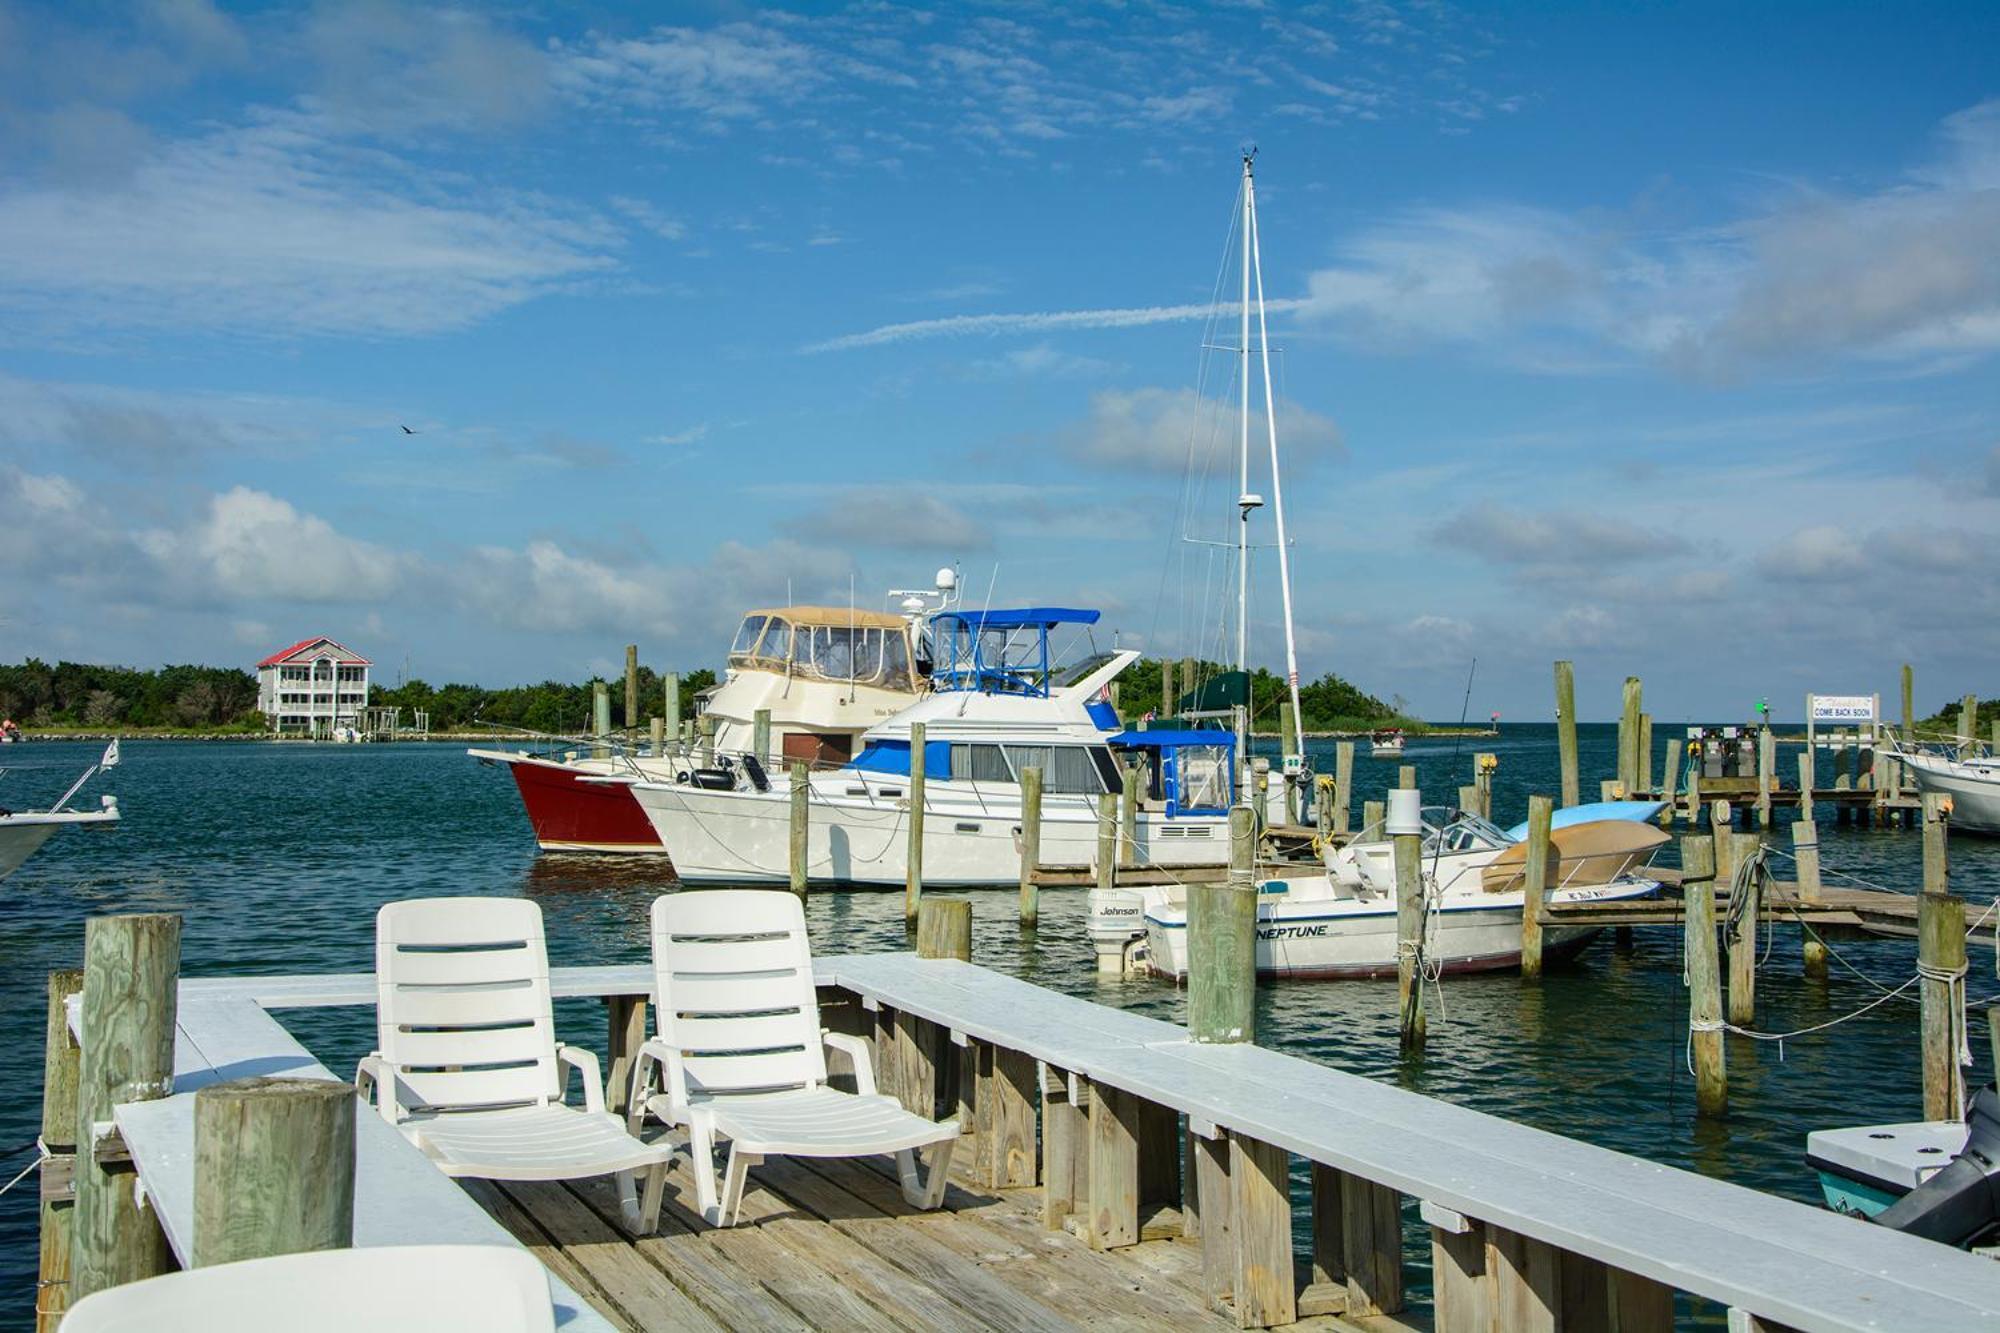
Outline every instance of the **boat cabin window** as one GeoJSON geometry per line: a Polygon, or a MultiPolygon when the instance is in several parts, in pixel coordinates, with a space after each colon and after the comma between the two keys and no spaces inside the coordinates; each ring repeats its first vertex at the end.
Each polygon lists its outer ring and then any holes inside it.
{"type": "Polygon", "coordinates": [[[951,748],[951,770],[953,779],[992,783],[1010,783],[1015,780],[1001,747],[997,745],[954,743],[951,748]]]}
{"type": "Polygon", "coordinates": [[[767,617],[760,615],[753,615],[745,618],[738,630],[731,647],[729,657],[732,665],[746,661],[754,654],[767,622],[767,617]]]}
{"type": "Polygon", "coordinates": [[[1231,800],[1229,762],[1232,747],[1228,745],[1185,745],[1178,748],[1176,754],[1180,805],[1182,809],[1217,810],[1228,808],[1231,800]]]}
{"type": "Polygon", "coordinates": [[[881,684],[890,689],[907,690],[912,688],[913,680],[906,632],[902,630],[884,631],[882,643],[881,684]]]}
{"type": "Polygon", "coordinates": [[[1053,794],[1095,794],[1117,789],[1122,782],[1115,762],[1106,747],[1010,745],[1003,748],[1017,778],[1020,772],[1029,766],[1039,767],[1043,774],[1044,791],[1053,794]]]}

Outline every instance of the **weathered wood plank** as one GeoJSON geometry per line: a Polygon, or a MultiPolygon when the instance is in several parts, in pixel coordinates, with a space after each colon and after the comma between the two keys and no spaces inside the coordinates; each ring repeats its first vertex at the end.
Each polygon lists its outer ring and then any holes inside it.
{"type": "Polygon", "coordinates": [[[1236,1135],[1230,1135],[1230,1208],[1235,1258],[1232,1302],[1238,1328],[1266,1327],[1293,1323],[1297,1318],[1292,1255],[1288,1154],[1281,1148],[1236,1135]]]}
{"type": "Polygon", "coordinates": [[[1117,1088],[1092,1085],[1088,1118],[1089,1136],[1088,1236],[1093,1248],[1107,1249],[1136,1244],[1139,1240],[1139,1143],[1141,1100],[1133,1094],[1117,1088]]]}
{"type": "Polygon", "coordinates": [[[1491,1284],[1487,1278],[1486,1239],[1484,1226],[1472,1220],[1463,1231],[1451,1231],[1434,1225],[1431,1229],[1434,1333],[1491,1333],[1495,1326],[1491,1304],[1491,1284]]]}
{"type": "Polygon", "coordinates": [[[1036,1183],[1036,1105],[1037,1065],[1032,1056],[1003,1047],[994,1050],[989,1088],[992,1116],[989,1184],[997,1188],[1030,1187],[1036,1183]]]}
{"type": "Polygon", "coordinates": [[[1396,1313],[1404,1306],[1404,1278],[1402,1261],[1401,1194],[1351,1173],[1341,1173],[1342,1239],[1349,1294],[1347,1312],[1349,1316],[1396,1313]]]}
{"type": "Polygon", "coordinates": [[[1533,1240],[1511,1231],[1488,1225],[1487,1230],[1487,1268],[1492,1287],[1491,1296],[1494,1328],[1516,1333],[1556,1333],[1559,1323],[1561,1293],[1556,1250],[1546,1243],[1533,1240]]]}
{"type": "Polygon", "coordinates": [[[1233,1297],[1236,1272],[1231,1183],[1232,1155],[1226,1132],[1213,1137],[1195,1139],[1196,1180],[1200,1201],[1200,1238],[1204,1290],[1211,1302],[1218,1304],[1233,1297]]]}
{"type": "Polygon", "coordinates": [[[1085,1205],[1088,1198],[1089,1132],[1086,1107],[1072,1097],[1067,1072],[1051,1066],[1047,1071],[1042,1094],[1043,1156],[1043,1224],[1050,1229],[1061,1229],[1069,1217],[1085,1205]]]}
{"type": "MultiPolygon", "coordinates": [[[[614,1327],[634,1333],[644,1333],[643,1325],[595,1280],[595,1276],[553,1239],[494,1182],[469,1178],[460,1182],[466,1192],[543,1264],[565,1282],[614,1327]]],[[[692,1330],[721,1328],[689,1301],[683,1325],[692,1330]]]]}

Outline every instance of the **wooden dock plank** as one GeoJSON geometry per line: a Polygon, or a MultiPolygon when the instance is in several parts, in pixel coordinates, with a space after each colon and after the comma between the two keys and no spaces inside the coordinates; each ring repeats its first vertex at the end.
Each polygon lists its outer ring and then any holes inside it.
{"type": "Polygon", "coordinates": [[[627,1236],[599,1216],[559,1182],[504,1182],[497,1189],[549,1236],[566,1258],[586,1273],[591,1283],[640,1329],[715,1329],[722,1326],[679,1289],[663,1270],[647,1262],[627,1236]]]}
{"type": "MultiPolygon", "coordinates": [[[[526,1212],[494,1182],[468,1178],[460,1183],[466,1192],[545,1265],[564,1280],[614,1326],[629,1333],[644,1333],[645,1326],[596,1280],[583,1264],[555,1241],[526,1212]]],[[[719,1328],[711,1322],[690,1324],[691,1328],[719,1328]]],[[[698,1308],[694,1316],[704,1318],[698,1308]]]]}

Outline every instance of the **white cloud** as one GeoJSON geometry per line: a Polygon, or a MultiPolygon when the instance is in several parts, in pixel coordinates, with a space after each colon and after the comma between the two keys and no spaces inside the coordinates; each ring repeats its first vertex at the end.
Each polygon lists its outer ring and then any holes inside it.
{"type": "Polygon", "coordinates": [[[1866,568],[1867,560],[1855,530],[1827,525],[1815,525],[1796,530],[1775,542],[1757,557],[1759,570],[1770,577],[1800,581],[1817,582],[1849,578],[1866,568]]]}
{"type": "Polygon", "coordinates": [[[1518,367],[1551,371],[1600,370],[1614,364],[1651,363],[1703,378],[1730,379],[1768,367],[1857,356],[1893,360],[2000,348],[2000,100],[1970,108],[1943,122],[1938,157],[1869,194],[1797,186],[1759,201],[1732,221],[1660,236],[1623,222],[1508,204],[1413,209],[1343,243],[1338,262],[1311,275],[1303,318],[1368,341],[1475,345],[1518,367]]]}
{"type": "MultiPolygon", "coordinates": [[[[1207,304],[1005,314],[958,315],[894,323],[809,344],[800,350],[809,353],[822,353],[934,338],[1082,329],[1128,328],[1202,319],[1236,309],[1235,302],[1220,307],[1207,304]]],[[[1267,301],[1267,309],[1274,313],[1299,307],[1300,302],[1286,300],[1267,301]]]]}
{"type": "Polygon", "coordinates": [[[283,499],[239,485],[209,500],[206,513],[193,525],[178,532],[154,530],[138,535],[139,544],[178,582],[192,577],[194,586],[224,599],[280,599],[307,602],[353,602],[378,600],[395,592],[400,583],[405,560],[387,548],[340,534],[324,519],[300,511],[283,499]]]}
{"type": "Polygon", "coordinates": [[[17,336],[32,328],[67,331],[113,329],[224,330],[279,334],[422,334],[457,328],[612,267],[613,231],[589,217],[501,194],[435,194],[408,164],[379,153],[362,158],[343,149],[326,121],[300,113],[269,113],[246,124],[167,144],[127,176],[86,182],[19,183],[0,190],[0,307],[10,308],[17,336]]]}
{"type": "MultiPolygon", "coordinates": [[[[1239,446],[1240,422],[1236,406],[1197,395],[1193,389],[1142,388],[1133,390],[1106,390],[1093,394],[1085,421],[1065,434],[1064,446],[1085,460],[1112,467],[1129,467],[1161,472],[1205,471],[1234,456],[1239,446]]],[[[1277,426],[1281,455],[1289,469],[1317,457],[1339,456],[1344,452],[1339,429],[1331,419],[1287,401],[1279,401],[1277,426]]],[[[1264,456],[1269,446],[1262,412],[1252,412],[1250,434],[1253,460],[1264,456]]]]}

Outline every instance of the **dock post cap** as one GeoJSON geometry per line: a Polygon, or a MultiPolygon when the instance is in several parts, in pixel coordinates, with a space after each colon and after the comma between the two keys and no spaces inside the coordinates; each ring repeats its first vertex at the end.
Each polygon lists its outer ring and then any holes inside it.
{"type": "Polygon", "coordinates": [[[1423,833],[1421,790],[1414,788],[1396,788],[1389,791],[1384,823],[1384,832],[1391,836],[1419,835],[1423,833]]]}

